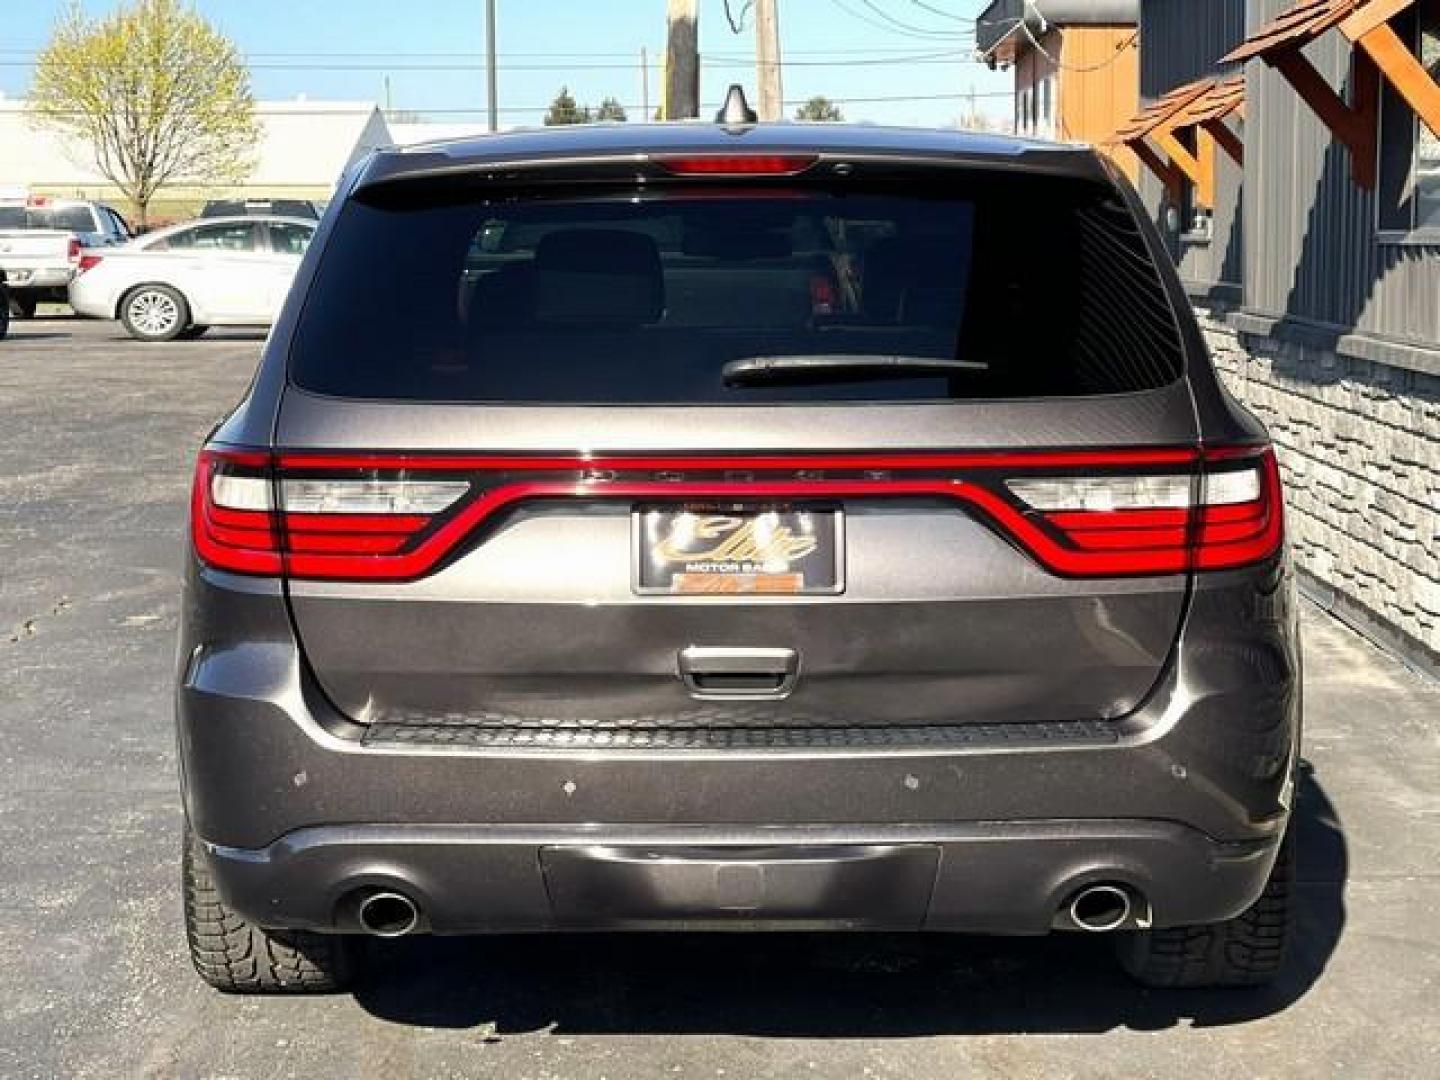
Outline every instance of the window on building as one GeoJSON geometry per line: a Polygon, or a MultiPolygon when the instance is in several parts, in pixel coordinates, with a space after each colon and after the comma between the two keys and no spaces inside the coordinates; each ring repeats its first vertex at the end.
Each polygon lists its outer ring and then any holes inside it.
{"type": "MultiPolygon", "coordinates": [[[[1380,227],[1387,232],[1440,232],[1440,137],[1421,122],[1403,99],[1386,83],[1384,93],[1381,136],[1380,227]]],[[[1422,0],[1396,21],[1397,32],[1410,43],[1433,79],[1440,81],[1440,0],[1422,0]]]]}

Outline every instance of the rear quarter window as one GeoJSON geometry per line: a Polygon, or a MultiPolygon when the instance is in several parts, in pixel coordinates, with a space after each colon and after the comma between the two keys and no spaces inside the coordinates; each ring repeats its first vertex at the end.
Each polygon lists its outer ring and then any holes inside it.
{"type": "Polygon", "coordinates": [[[1113,394],[1158,388],[1179,377],[1184,362],[1174,314],[1136,222],[1115,193],[1096,185],[1041,177],[955,178],[941,181],[763,188],[673,187],[546,194],[395,186],[360,195],[341,208],[291,342],[291,379],[305,390],[345,397],[517,403],[735,404],[777,401],[932,400],[1113,394]],[[733,381],[735,364],[805,359],[805,371],[762,381],[733,381]]]}

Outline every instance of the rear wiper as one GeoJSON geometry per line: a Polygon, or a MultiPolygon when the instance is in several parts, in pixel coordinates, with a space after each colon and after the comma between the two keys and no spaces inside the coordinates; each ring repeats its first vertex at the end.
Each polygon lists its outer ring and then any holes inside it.
{"type": "Polygon", "coordinates": [[[988,364],[982,362],[919,356],[856,354],[818,354],[808,355],[751,356],[729,361],[720,368],[725,385],[748,385],[770,383],[796,383],[954,375],[988,371],[988,364]]]}

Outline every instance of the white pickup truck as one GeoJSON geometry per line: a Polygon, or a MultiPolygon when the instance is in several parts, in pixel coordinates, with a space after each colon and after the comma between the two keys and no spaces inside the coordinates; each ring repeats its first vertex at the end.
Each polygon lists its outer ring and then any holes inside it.
{"type": "Polygon", "coordinates": [[[0,198],[0,267],[8,282],[11,306],[20,316],[31,317],[40,300],[65,300],[68,285],[77,272],[83,249],[110,246],[127,241],[131,235],[122,217],[111,208],[99,203],[39,196],[0,198]]]}

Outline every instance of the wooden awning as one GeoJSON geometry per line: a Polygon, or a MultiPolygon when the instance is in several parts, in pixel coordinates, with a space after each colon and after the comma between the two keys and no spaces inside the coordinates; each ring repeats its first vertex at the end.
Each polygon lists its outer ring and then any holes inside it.
{"type": "Polygon", "coordinates": [[[1416,0],[1305,0],[1259,28],[1220,62],[1225,63],[1260,58],[1280,72],[1308,105],[1352,153],[1352,175],[1359,186],[1372,189],[1375,181],[1379,120],[1379,78],[1384,77],[1430,129],[1440,136],[1440,88],[1406,43],[1395,32],[1388,21],[1415,4],[1416,0]],[[1356,46],[1349,103],[1343,100],[1301,52],[1303,47],[1333,28],[1356,46]]]}
{"type": "Polygon", "coordinates": [[[1225,119],[1244,106],[1244,78],[1219,79],[1200,80],[1177,87],[1145,108],[1117,130],[1113,140],[1127,145],[1166,186],[1174,201],[1179,201],[1181,185],[1187,180],[1195,185],[1195,201],[1199,206],[1214,206],[1215,148],[1219,145],[1238,162],[1243,164],[1243,145],[1225,119]],[[1193,153],[1176,135],[1191,126],[1197,130],[1193,153]]]}

